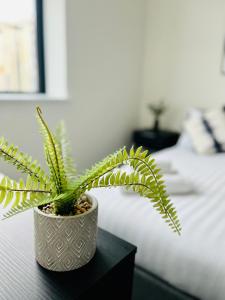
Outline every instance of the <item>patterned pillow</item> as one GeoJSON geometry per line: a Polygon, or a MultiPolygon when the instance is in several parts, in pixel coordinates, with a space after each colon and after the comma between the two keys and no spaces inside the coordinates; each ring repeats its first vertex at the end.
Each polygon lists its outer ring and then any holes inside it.
{"type": "Polygon", "coordinates": [[[225,107],[224,107],[220,109],[214,109],[206,111],[204,115],[206,124],[209,128],[209,131],[211,131],[211,136],[213,137],[215,146],[217,151],[215,152],[224,152],[225,150],[225,107]]]}
{"type": "Polygon", "coordinates": [[[202,154],[211,154],[219,152],[225,152],[225,113],[224,108],[217,108],[203,111],[199,109],[194,109],[190,110],[187,118],[184,123],[184,127],[186,132],[189,136],[191,140],[193,147],[197,153],[202,154]]]}

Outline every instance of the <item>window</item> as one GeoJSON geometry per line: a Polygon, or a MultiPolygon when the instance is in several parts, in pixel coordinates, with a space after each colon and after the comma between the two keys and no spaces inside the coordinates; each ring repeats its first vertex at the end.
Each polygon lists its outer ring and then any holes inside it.
{"type": "Polygon", "coordinates": [[[68,99],[67,72],[66,11],[66,0],[0,0],[0,101],[60,101],[68,99]]]}
{"type": "Polygon", "coordinates": [[[44,56],[43,41],[43,23],[42,0],[0,0],[0,93],[45,93],[45,87],[44,56]]]}

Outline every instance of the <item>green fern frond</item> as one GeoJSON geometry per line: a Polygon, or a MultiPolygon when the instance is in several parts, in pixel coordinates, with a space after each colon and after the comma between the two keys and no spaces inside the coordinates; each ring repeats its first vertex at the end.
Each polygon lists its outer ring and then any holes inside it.
{"type": "Polygon", "coordinates": [[[86,188],[91,181],[104,175],[105,174],[126,163],[127,157],[128,159],[127,153],[125,148],[122,148],[117,151],[113,154],[111,154],[103,159],[101,162],[97,163],[90,169],[86,170],[86,172],[81,176],[78,179],[75,183],[76,186],[74,190],[78,193],[78,195],[82,194],[85,192],[86,188]]]}
{"type": "Polygon", "coordinates": [[[38,106],[37,109],[37,119],[40,125],[41,133],[44,139],[44,150],[46,158],[47,163],[50,170],[51,178],[50,178],[53,183],[54,183],[57,193],[60,194],[64,192],[67,188],[67,182],[63,160],[62,154],[60,146],[57,141],[53,134],[51,132],[43,118],[41,110],[38,106]]]}
{"type": "Polygon", "coordinates": [[[67,135],[65,124],[63,121],[61,121],[58,126],[56,132],[56,138],[60,146],[64,164],[66,176],[70,182],[76,178],[77,172],[76,170],[74,161],[72,157],[72,152],[70,143],[68,138],[67,135]]]}
{"type": "Polygon", "coordinates": [[[0,137],[0,158],[1,158],[8,163],[12,164],[13,165],[20,171],[27,174],[35,181],[48,185],[49,183],[49,179],[47,175],[46,175],[44,171],[37,162],[37,160],[33,161],[31,156],[20,151],[19,151],[18,147],[14,146],[13,144],[9,144],[4,137],[0,137]]]}
{"type": "Polygon", "coordinates": [[[177,213],[174,207],[169,199],[169,197],[166,191],[166,188],[160,168],[158,168],[155,160],[152,155],[148,154],[148,151],[142,151],[142,147],[139,147],[135,152],[133,148],[131,148],[130,153],[130,158],[128,162],[135,172],[137,172],[143,176],[141,177],[147,179],[147,182],[153,193],[153,197],[152,201],[155,202],[154,206],[174,230],[180,233],[181,229],[177,215],[177,213]]]}
{"type": "Polygon", "coordinates": [[[180,234],[181,228],[176,212],[166,192],[164,185],[161,183],[157,186],[154,179],[151,175],[147,176],[141,174],[137,172],[133,172],[129,174],[125,172],[118,171],[116,172],[110,172],[104,176],[91,181],[87,187],[87,191],[93,188],[119,187],[125,187],[132,190],[142,196],[147,198],[153,203],[153,207],[159,212],[162,217],[168,224],[174,232],[180,234]]]}
{"type": "Polygon", "coordinates": [[[66,193],[58,195],[56,195],[55,197],[51,197],[53,196],[42,193],[33,193],[29,195],[31,196],[26,198],[24,197],[22,202],[20,202],[15,205],[8,211],[4,214],[2,220],[12,217],[15,215],[25,211],[32,208],[41,206],[50,203],[54,202],[55,203],[59,202],[60,203],[64,203],[66,206],[68,201],[72,197],[72,193],[70,192],[66,192],[66,193]]]}
{"type": "Polygon", "coordinates": [[[29,200],[30,202],[34,198],[38,198],[42,196],[43,195],[48,195],[51,193],[50,186],[45,186],[47,185],[36,181],[33,181],[31,177],[29,175],[25,183],[21,178],[19,182],[17,182],[9,178],[10,177],[3,177],[3,178],[0,183],[0,204],[3,205],[3,208],[7,208],[9,206],[12,208],[19,206],[23,206],[24,203],[29,200]]]}
{"type": "Polygon", "coordinates": [[[97,164],[91,169],[86,172],[84,176],[80,177],[78,180],[77,188],[73,188],[77,197],[82,194],[87,190],[93,188],[113,186],[126,186],[127,188],[131,188],[140,195],[149,198],[154,203],[153,207],[159,212],[173,230],[180,234],[181,227],[177,215],[176,211],[168,196],[164,182],[160,173],[160,169],[156,165],[155,161],[147,151],[142,151],[142,147],[139,147],[136,151],[132,147],[128,154],[125,148],[121,149],[114,154],[107,157],[101,162],[97,164]],[[122,165],[130,165],[134,170],[134,172],[130,174],[117,172],[115,175],[115,169],[122,165]]]}

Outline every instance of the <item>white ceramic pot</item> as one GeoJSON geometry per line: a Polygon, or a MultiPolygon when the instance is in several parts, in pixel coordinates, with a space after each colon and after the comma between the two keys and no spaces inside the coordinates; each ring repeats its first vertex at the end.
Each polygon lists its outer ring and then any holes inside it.
{"type": "Polygon", "coordinates": [[[34,222],[35,244],[35,249],[36,259],[40,265],[49,270],[56,271],[68,271],[80,268],[89,262],[94,255],[96,250],[97,222],[98,206],[97,201],[93,196],[88,195],[89,200],[92,202],[92,206],[90,210],[80,215],[72,216],[57,216],[46,214],[37,208],[34,209],[34,222]]]}

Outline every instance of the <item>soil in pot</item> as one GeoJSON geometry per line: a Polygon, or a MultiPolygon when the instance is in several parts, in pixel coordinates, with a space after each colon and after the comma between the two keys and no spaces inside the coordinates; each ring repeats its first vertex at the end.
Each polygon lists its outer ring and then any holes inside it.
{"type": "MultiPolygon", "coordinates": [[[[79,215],[86,212],[91,209],[92,205],[92,203],[91,203],[86,195],[82,195],[75,204],[73,208],[73,211],[69,212],[71,213],[63,216],[70,216],[79,215]]],[[[45,205],[44,205],[38,208],[42,211],[42,212],[48,214],[55,215],[54,210],[54,203],[50,203],[45,205]]]]}

